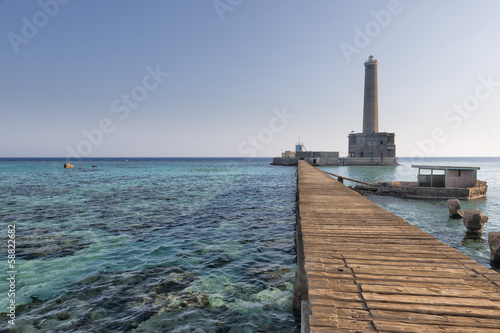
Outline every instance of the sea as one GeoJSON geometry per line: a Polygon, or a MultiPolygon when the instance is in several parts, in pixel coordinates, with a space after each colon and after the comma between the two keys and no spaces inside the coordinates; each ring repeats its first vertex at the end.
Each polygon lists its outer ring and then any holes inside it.
{"type": "Polygon", "coordinates": [[[300,324],[293,312],[291,304],[296,262],[294,241],[295,215],[296,168],[270,168],[270,159],[170,159],[86,159],[72,162],[74,169],[63,169],[64,159],[0,159],[0,206],[2,225],[2,282],[0,286],[0,331],[28,332],[298,332],[300,324]],[[6,314],[8,305],[7,256],[8,225],[15,225],[16,256],[15,261],[15,292],[16,316],[15,326],[10,325],[6,314]]]}
{"type": "MultiPolygon", "coordinates": [[[[64,169],[65,158],[0,159],[0,206],[2,249],[0,295],[0,332],[300,332],[300,320],[292,310],[292,294],[296,265],[296,253],[294,243],[296,179],[296,167],[270,167],[270,158],[105,158],[73,160],[74,169],[64,169]],[[7,245],[13,234],[15,238],[15,263],[9,268],[7,245]],[[15,300],[15,327],[9,323],[8,305],[15,300]],[[13,271],[15,296],[11,297],[12,281],[7,280],[13,271]]],[[[488,198],[461,202],[463,209],[481,209],[489,218],[481,237],[467,237],[462,221],[449,219],[445,200],[415,200],[381,196],[368,196],[379,206],[401,217],[476,260],[486,267],[490,267],[487,232],[500,230],[500,158],[426,158],[418,164],[479,166],[478,179],[488,181],[488,198]]],[[[416,180],[417,169],[411,167],[413,160],[400,158],[398,167],[359,166],[320,167],[326,171],[367,182],[416,180]]]]}

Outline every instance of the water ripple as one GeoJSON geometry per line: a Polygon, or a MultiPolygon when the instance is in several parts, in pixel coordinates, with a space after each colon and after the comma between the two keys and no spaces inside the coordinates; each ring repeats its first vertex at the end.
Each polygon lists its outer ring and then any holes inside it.
{"type": "Polygon", "coordinates": [[[253,332],[257,331],[298,332],[298,324],[291,308],[292,289],[295,270],[294,230],[295,172],[294,168],[268,168],[269,160],[196,159],[178,160],[87,160],[88,165],[98,165],[97,170],[63,170],[60,162],[37,160],[2,161],[0,172],[1,208],[7,222],[17,224],[19,251],[18,319],[14,332],[99,332],[106,331],[129,332],[206,332],[253,332]]]}

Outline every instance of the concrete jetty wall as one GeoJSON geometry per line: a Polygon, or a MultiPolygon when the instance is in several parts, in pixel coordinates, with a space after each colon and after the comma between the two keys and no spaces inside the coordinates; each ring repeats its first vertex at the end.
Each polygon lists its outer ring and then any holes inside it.
{"type": "Polygon", "coordinates": [[[293,306],[302,312],[302,332],[343,332],[366,331],[393,332],[493,332],[500,331],[500,274],[482,266],[470,258],[391,213],[386,211],[326,174],[303,161],[298,162],[297,218],[297,231],[296,235],[298,264],[293,306]]]}

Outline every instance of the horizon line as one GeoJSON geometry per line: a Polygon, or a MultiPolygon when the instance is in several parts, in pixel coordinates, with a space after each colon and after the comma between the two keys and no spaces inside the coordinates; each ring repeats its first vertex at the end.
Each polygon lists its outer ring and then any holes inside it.
{"type": "MultiPolygon", "coordinates": [[[[132,158],[137,159],[137,158],[160,159],[198,159],[202,158],[211,159],[222,158],[245,159],[266,159],[278,157],[279,156],[265,157],[253,157],[231,156],[104,156],[82,157],[73,157],[69,158],[67,157],[45,156],[24,156],[6,157],[0,156],[0,159],[65,159],[70,160],[93,159],[104,158],[125,159],[132,158]]],[[[410,158],[414,159],[431,158],[500,158],[500,156],[430,156],[422,157],[400,156],[401,157],[396,157],[397,159],[401,158],[405,159],[410,158]]],[[[341,158],[349,158],[347,157],[338,157],[341,158]]]]}

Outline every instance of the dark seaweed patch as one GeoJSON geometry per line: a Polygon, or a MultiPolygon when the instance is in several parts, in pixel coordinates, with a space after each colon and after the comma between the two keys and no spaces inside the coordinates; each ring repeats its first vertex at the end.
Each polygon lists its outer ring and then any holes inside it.
{"type": "MultiPolygon", "coordinates": [[[[35,297],[33,303],[23,305],[18,307],[16,325],[10,332],[26,332],[35,328],[42,331],[63,332],[74,332],[81,331],[92,332],[115,331],[130,331],[157,313],[175,311],[191,307],[196,308],[204,308],[211,307],[207,296],[201,293],[183,290],[198,278],[197,276],[181,267],[167,267],[159,266],[149,268],[139,271],[107,272],[90,276],[80,281],[64,294],[52,300],[40,301],[35,297]],[[37,318],[33,323],[32,318],[37,318]]],[[[5,329],[4,323],[0,323],[0,330],[5,329]]]]}

